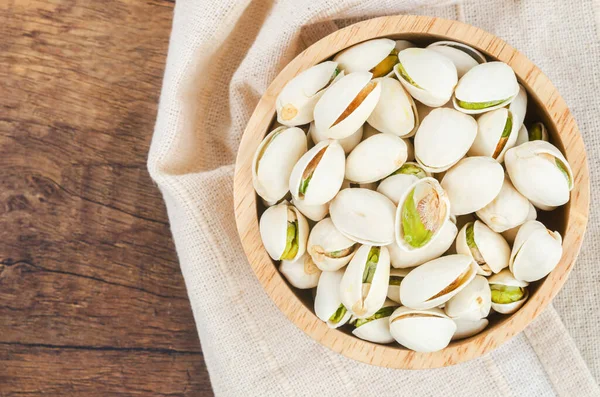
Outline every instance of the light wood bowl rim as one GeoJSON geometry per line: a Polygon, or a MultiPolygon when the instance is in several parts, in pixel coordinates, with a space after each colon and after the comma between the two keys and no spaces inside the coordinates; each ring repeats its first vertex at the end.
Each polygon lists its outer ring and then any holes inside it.
{"type": "Polygon", "coordinates": [[[319,343],[350,358],[363,362],[388,368],[417,369],[433,368],[452,365],[476,358],[496,348],[520,332],[543,311],[565,282],[579,253],[588,219],[589,205],[589,175],[583,140],[576,124],[565,102],[550,81],[530,60],[497,37],[480,29],[460,22],[425,16],[402,15],[381,17],[357,23],[328,35],[302,52],[281,71],[263,95],[249,121],[241,141],[236,162],[234,181],[234,201],[236,222],[244,251],[252,268],[264,289],[281,311],[297,326],[319,343]],[[275,114],[275,99],[286,82],[303,70],[326,59],[345,48],[366,40],[381,37],[401,38],[411,36],[460,41],[508,64],[514,69],[519,79],[539,101],[551,121],[573,170],[576,188],[572,191],[570,204],[566,210],[566,231],[563,242],[564,252],[560,263],[543,282],[536,292],[518,312],[471,338],[451,343],[446,349],[432,353],[418,353],[394,346],[374,344],[327,327],[303,304],[284,280],[262,246],[258,225],[256,198],[252,185],[251,166],[253,154],[268,130],[275,114]]]}

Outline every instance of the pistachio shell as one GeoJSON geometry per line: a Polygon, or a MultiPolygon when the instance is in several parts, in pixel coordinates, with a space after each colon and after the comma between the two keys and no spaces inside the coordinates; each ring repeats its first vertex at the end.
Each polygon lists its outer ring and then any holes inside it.
{"type": "MultiPolygon", "coordinates": [[[[345,138],[338,140],[338,142],[344,150],[345,154],[350,153],[361,141],[363,137],[363,126],[361,125],[356,131],[349,136],[345,138]]],[[[314,122],[310,124],[309,131],[309,136],[315,144],[325,140],[328,140],[327,136],[316,131],[314,122]]]]}
{"type": "Polygon", "coordinates": [[[321,271],[314,263],[309,255],[305,254],[301,256],[301,257],[294,261],[282,260],[279,269],[291,285],[300,289],[309,289],[317,286],[321,271]]]}
{"type": "Polygon", "coordinates": [[[511,149],[506,153],[505,160],[507,171],[514,186],[520,193],[526,197],[538,208],[545,210],[551,210],[568,202],[570,197],[570,191],[573,187],[574,178],[569,164],[563,155],[553,144],[540,140],[534,140],[511,149]],[[561,161],[564,171],[558,166],[561,161]]]}
{"type": "MultiPolygon", "coordinates": [[[[497,273],[508,266],[511,253],[511,248],[504,238],[500,234],[493,231],[482,222],[476,220],[475,222],[466,224],[460,231],[456,240],[456,252],[460,254],[471,256],[481,267],[485,266],[494,273],[497,273]],[[469,246],[469,235],[468,231],[472,224],[472,232],[474,247],[469,246]]],[[[488,271],[488,275],[492,273],[488,271]]]]}
{"type": "Polygon", "coordinates": [[[529,141],[529,135],[527,127],[526,127],[524,123],[519,130],[517,140],[514,146],[518,146],[524,143],[529,141]]]}
{"type": "Polygon", "coordinates": [[[398,80],[388,77],[373,79],[381,84],[381,92],[379,101],[367,120],[368,123],[381,132],[403,137],[408,137],[414,135],[419,120],[415,104],[411,96],[408,95],[398,80]]]}
{"type": "Polygon", "coordinates": [[[381,308],[385,301],[389,281],[390,263],[389,253],[386,247],[375,247],[367,245],[362,245],[356,252],[345,271],[340,286],[340,295],[342,302],[353,314],[356,318],[366,318],[371,316],[381,308]],[[372,248],[378,250],[376,267],[371,280],[365,280],[366,268],[368,260],[372,248]]]}
{"type": "Polygon", "coordinates": [[[394,68],[397,78],[413,97],[428,106],[436,107],[441,106],[448,102],[458,81],[456,68],[452,61],[443,55],[431,50],[419,48],[409,48],[398,52],[399,63],[394,68]]]}
{"type": "Polygon", "coordinates": [[[338,63],[340,68],[347,73],[360,72],[370,72],[394,50],[396,44],[393,40],[382,38],[367,41],[357,44],[342,51],[334,57],[334,62],[338,63]]]}
{"type": "MultiPolygon", "coordinates": [[[[387,311],[399,306],[394,302],[387,299],[382,308],[391,308],[384,311],[380,317],[369,321],[355,328],[352,332],[354,335],[360,338],[371,342],[385,344],[393,342],[394,340],[390,333],[389,326],[389,319],[391,312],[388,315],[387,311]]],[[[373,315],[377,317],[377,314],[373,315]]]]}
{"type": "Polygon", "coordinates": [[[377,187],[377,191],[382,194],[389,198],[397,207],[398,201],[406,192],[409,187],[410,187],[420,179],[417,176],[408,174],[395,174],[384,179],[377,187]]]}
{"type": "Polygon", "coordinates": [[[307,218],[315,222],[319,221],[326,217],[329,212],[329,203],[322,204],[318,205],[309,205],[305,204],[303,200],[297,200],[294,198],[292,198],[292,204],[307,218]]]}
{"type": "Polygon", "coordinates": [[[460,111],[469,114],[478,114],[493,110],[508,105],[516,96],[519,90],[519,86],[514,72],[511,67],[504,63],[500,62],[488,62],[476,66],[469,70],[459,81],[454,94],[453,103],[455,108],[460,111]],[[469,108],[460,105],[463,103],[478,104],[469,108]]]}
{"type": "MultiPolygon", "coordinates": [[[[392,276],[396,279],[400,278],[401,279],[405,277],[409,273],[410,269],[400,269],[392,268],[390,271],[390,281],[388,285],[387,296],[392,302],[400,303],[400,294],[399,296],[400,284],[393,283],[392,276]]],[[[387,246],[389,252],[389,248],[395,244],[390,244],[392,245],[387,246]]],[[[391,258],[391,251],[390,256],[391,258]]]]}
{"type": "Polygon", "coordinates": [[[515,279],[509,269],[504,269],[499,273],[494,275],[487,280],[490,285],[496,284],[514,287],[520,287],[525,289],[522,299],[511,303],[496,303],[492,301],[491,306],[494,311],[503,314],[511,314],[517,311],[525,303],[529,296],[529,292],[526,288],[530,283],[515,279]]]}
{"type": "Polygon", "coordinates": [[[531,282],[539,280],[547,275],[556,267],[562,256],[562,240],[561,235],[557,232],[550,232],[541,222],[535,221],[527,221],[519,230],[516,237],[510,259],[510,269],[516,279],[531,282]]]}
{"type": "Polygon", "coordinates": [[[440,41],[431,44],[426,48],[435,51],[449,58],[454,64],[457,70],[459,79],[471,69],[481,63],[485,63],[486,61],[485,57],[478,51],[464,44],[450,41],[440,41]]]}
{"type": "Polygon", "coordinates": [[[317,205],[324,204],[331,200],[339,191],[344,179],[345,159],[344,151],[337,141],[331,141],[330,140],[320,142],[302,156],[295,165],[289,179],[289,189],[293,197],[297,200],[302,201],[308,205],[317,205]],[[318,158],[321,156],[316,165],[313,160],[318,158]],[[303,183],[305,186],[304,193],[302,193],[303,183]]]}
{"type": "Polygon", "coordinates": [[[446,191],[451,204],[452,214],[457,215],[462,215],[478,211],[490,203],[498,194],[502,187],[504,179],[504,171],[501,165],[496,161],[490,157],[482,157],[478,156],[465,158],[460,161],[447,172],[441,183],[442,188],[446,191]]]}
{"type": "Polygon", "coordinates": [[[305,217],[294,207],[285,202],[280,204],[267,208],[260,218],[259,224],[259,228],[263,244],[271,258],[275,260],[280,260],[285,251],[287,242],[287,234],[289,223],[297,220],[297,226],[296,230],[298,250],[296,255],[289,260],[294,261],[301,257],[305,252],[309,228],[305,217]]]}
{"type": "Polygon", "coordinates": [[[322,273],[317,286],[314,302],[315,313],[319,319],[327,323],[330,328],[337,328],[343,325],[349,321],[352,315],[348,309],[337,323],[330,320],[342,304],[339,292],[340,290],[340,285],[344,272],[342,269],[337,271],[327,272],[322,273]]]}
{"type": "Polygon", "coordinates": [[[427,177],[418,180],[405,191],[398,201],[399,204],[396,211],[395,226],[395,234],[396,242],[401,249],[408,251],[424,249],[429,246],[440,232],[444,224],[448,220],[450,212],[450,203],[445,192],[434,178],[427,177]]]}
{"type": "MultiPolygon", "coordinates": [[[[513,244],[519,229],[521,225],[517,225],[519,226],[514,227],[503,232],[502,233],[503,237],[507,240],[508,243],[512,245],[513,244]]],[[[530,220],[536,220],[537,218],[537,212],[534,206],[529,202],[528,203],[529,209],[528,214],[524,222],[522,223],[524,223],[530,220]]]]}
{"type": "Polygon", "coordinates": [[[472,321],[460,319],[453,319],[457,327],[455,332],[452,338],[453,341],[468,338],[475,335],[479,333],[485,329],[490,322],[485,318],[477,321],[472,321]]]}
{"type": "Polygon", "coordinates": [[[335,271],[347,265],[354,255],[356,248],[356,243],[346,237],[337,230],[330,218],[325,218],[314,226],[309,236],[307,244],[307,250],[317,267],[324,271],[335,271]]]}
{"type": "MultiPolygon", "coordinates": [[[[518,138],[518,132],[523,125],[527,109],[528,99],[526,91],[524,87],[519,84],[519,90],[517,95],[509,105],[508,110],[512,113],[513,117],[513,128],[516,132],[518,138]]],[[[514,130],[512,134],[515,134],[514,130]]],[[[516,146],[516,140],[515,143],[516,146]]]]}
{"type": "Polygon", "coordinates": [[[313,119],[313,114],[316,103],[326,88],[336,75],[337,62],[327,61],[309,68],[296,76],[286,84],[278,96],[276,100],[277,119],[279,123],[289,126],[295,126],[310,123],[313,119]]]}
{"type": "Polygon", "coordinates": [[[340,191],[331,203],[330,208],[331,219],[338,230],[347,237],[362,244],[377,245],[388,245],[394,241],[394,215],[397,207],[385,196],[372,190],[358,188],[350,188],[340,191]]]}
{"type": "Polygon", "coordinates": [[[254,188],[259,196],[272,205],[282,199],[288,193],[288,182],[293,168],[296,163],[307,150],[307,143],[305,134],[301,129],[297,128],[278,127],[269,133],[263,140],[257,149],[253,158],[252,173],[252,180],[254,188]]]}
{"type": "Polygon", "coordinates": [[[502,164],[506,151],[515,145],[518,135],[518,130],[513,123],[517,122],[512,112],[505,108],[499,108],[483,114],[477,119],[478,129],[477,135],[468,153],[469,156],[485,156],[494,158],[502,164]]]}
{"type": "Polygon", "coordinates": [[[509,178],[505,176],[503,184],[501,189],[497,196],[491,202],[481,209],[476,212],[477,216],[489,226],[494,231],[500,233],[524,223],[526,221],[530,211],[530,204],[528,200],[514,188],[509,178]]]}
{"type": "Polygon", "coordinates": [[[415,158],[425,169],[431,172],[443,172],[459,161],[467,152],[471,146],[477,134],[477,123],[473,117],[448,108],[439,108],[434,110],[423,119],[416,134],[414,142],[415,148],[415,158]]]}
{"type": "Polygon", "coordinates": [[[402,269],[415,267],[432,260],[438,258],[447,251],[451,247],[458,232],[457,228],[453,222],[448,220],[443,225],[439,233],[426,248],[417,250],[408,251],[402,250],[395,242],[387,246],[390,253],[392,267],[402,269]]]}
{"type": "Polygon", "coordinates": [[[314,111],[315,127],[318,133],[332,139],[343,139],[353,134],[368,118],[378,102],[381,91],[381,84],[371,81],[372,74],[368,72],[354,72],[346,75],[331,85],[320,98],[315,107],[314,111]]]}
{"type": "Polygon", "coordinates": [[[403,280],[400,287],[400,297],[403,305],[416,309],[426,309],[433,308],[448,301],[459,292],[475,277],[477,270],[477,265],[470,256],[457,254],[441,257],[433,260],[413,269],[403,280]],[[427,280],[426,284],[423,280],[427,280]]]}
{"type": "Polygon", "coordinates": [[[433,308],[428,310],[416,310],[405,307],[398,307],[390,317],[390,331],[395,340],[402,345],[414,351],[427,353],[441,350],[448,345],[456,329],[456,325],[453,320],[446,316],[443,311],[437,308],[433,308]]]}
{"type": "Polygon", "coordinates": [[[463,289],[448,301],[445,305],[444,311],[450,318],[458,318],[466,320],[475,321],[479,320],[488,316],[491,308],[491,292],[486,278],[482,276],[478,275],[463,289]]]}
{"type": "Polygon", "coordinates": [[[540,122],[536,122],[530,126],[530,130],[527,129],[524,124],[522,125],[517,139],[516,146],[520,145],[526,142],[537,140],[549,141],[549,137],[547,128],[544,124],[540,122]]]}
{"type": "Polygon", "coordinates": [[[407,159],[407,150],[406,145],[402,139],[396,136],[389,134],[377,134],[361,142],[349,155],[346,162],[346,178],[357,183],[368,183],[377,181],[386,177],[401,167],[407,159]]]}

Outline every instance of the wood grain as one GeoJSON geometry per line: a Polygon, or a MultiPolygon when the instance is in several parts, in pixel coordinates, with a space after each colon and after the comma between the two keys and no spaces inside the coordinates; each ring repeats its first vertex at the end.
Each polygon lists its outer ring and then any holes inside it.
{"type": "Polygon", "coordinates": [[[384,367],[414,369],[448,366],[475,358],[497,347],[521,331],[542,311],[561,288],[574,264],[580,248],[587,223],[590,197],[587,161],[582,139],[576,124],[563,99],[545,75],[523,55],[498,38],[480,29],[455,21],[419,16],[390,16],[364,21],[333,33],[308,48],[287,65],[271,84],[259,102],[245,130],[238,153],[234,182],[234,199],[237,225],[246,255],[264,289],[287,317],[310,336],[332,350],[357,360],[384,367]],[[538,286],[527,303],[514,315],[503,318],[475,337],[452,343],[444,350],[428,354],[409,351],[397,346],[386,346],[369,343],[337,330],[330,329],[314,315],[311,308],[304,305],[285,282],[262,246],[258,228],[256,197],[252,187],[251,164],[254,153],[270,126],[275,114],[274,100],[285,84],[298,73],[351,45],[378,37],[414,40],[452,40],[464,42],[492,57],[508,63],[515,71],[520,81],[528,91],[530,101],[538,104],[542,117],[553,133],[554,140],[563,150],[574,172],[576,189],[571,193],[571,200],[556,223],[563,225],[564,236],[563,241],[564,252],[561,261],[552,273],[538,286]]]}
{"type": "Polygon", "coordinates": [[[3,222],[0,239],[0,396],[11,395],[211,395],[209,381],[176,256],[162,199],[146,171],[146,159],[155,120],[174,4],[166,0],[9,0],[0,10],[2,39],[0,43],[0,169],[0,212],[3,222]]]}

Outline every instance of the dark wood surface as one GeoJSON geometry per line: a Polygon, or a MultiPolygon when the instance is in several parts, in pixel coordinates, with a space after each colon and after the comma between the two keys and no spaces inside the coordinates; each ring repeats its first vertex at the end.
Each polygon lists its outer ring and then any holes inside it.
{"type": "Polygon", "coordinates": [[[0,8],[0,208],[2,224],[0,231],[0,396],[195,396],[212,394],[161,196],[147,174],[146,160],[156,115],[174,5],[168,0],[6,0],[0,8]]]}

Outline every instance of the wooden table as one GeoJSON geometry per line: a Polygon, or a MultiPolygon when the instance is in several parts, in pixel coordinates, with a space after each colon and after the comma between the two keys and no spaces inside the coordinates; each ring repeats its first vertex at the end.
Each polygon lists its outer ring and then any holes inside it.
{"type": "Polygon", "coordinates": [[[0,396],[98,396],[195,396],[212,394],[161,196],[147,174],[146,160],[156,114],[171,25],[174,3],[167,0],[6,0],[0,8],[0,160],[2,176],[0,180],[0,206],[2,225],[0,232],[0,396]]]}

